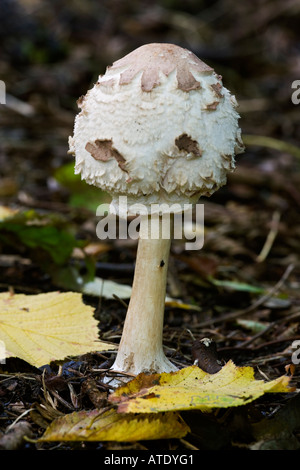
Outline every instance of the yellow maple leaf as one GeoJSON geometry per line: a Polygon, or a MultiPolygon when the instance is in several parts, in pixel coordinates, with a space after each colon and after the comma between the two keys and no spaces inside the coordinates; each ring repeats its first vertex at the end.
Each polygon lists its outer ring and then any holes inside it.
{"type": "Polygon", "coordinates": [[[267,383],[262,380],[255,380],[253,367],[238,367],[230,360],[217,374],[208,374],[196,366],[190,366],[175,372],[149,375],[141,374],[127,384],[117,389],[108,399],[118,406],[118,412],[143,413],[149,413],[197,409],[208,411],[214,408],[224,408],[243,405],[252,401],[269,392],[289,392],[294,390],[288,386],[289,379],[286,375],[267,383]]]}
{"type": "Polygon", "coordinates": [[[0,341],[3,346],[0,351],[6,350],[6,357],[18,357],[37,367],[47,364],[52,360],[60,360],[70,356],[75,356],[93,351],[114,350],[114,345],[99,341],[98,334],[98,323],[93,315],[93,308],[83,303],[81,294],[72,292],[61,293],[57,292],[42,293],[37,295],[11,294],[6,292],[0,294],[0,341]]]}
{"type": "Polygon", "coordinates": [[[46,430],[44,434],[38,441],[105,441],[128,442],[143,440],[178,438],[185,436],[190,430],[178,413],[151,414],[143,415],[119,414],[114,409],[101,413],[98,409],[90,411],[85,411],[74,412],[54,420],[46,430]]]}

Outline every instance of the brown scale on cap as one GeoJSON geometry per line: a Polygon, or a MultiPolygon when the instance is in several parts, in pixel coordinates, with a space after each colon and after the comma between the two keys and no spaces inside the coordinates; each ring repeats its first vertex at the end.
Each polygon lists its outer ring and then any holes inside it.
{"type": "Polygon", "coordinates": [[[79,97],[76,103],[77,103],[78,107],[79,107],[81,108],[83,104],[85,97],[85,95],[83,95],[79,97]]]}
{"type": "Polygon", "coordinates": [[[172,44],[147,44],[135,50],[113,64],[110,69],[116,69],[119,67],[129,66],[120,76],[120,85],[125,84],[129,84],[138,73],[142,72],[141,83],[141,87],[143,91],[150,92],[153,88],[161,83],[160,72],[167,76],[177,68],[177,74],[178,88],[186,92],[201,88],[200,82],[196,80],[191,71],[194,71],[203,74],[213,74],[213,69],[207,65],[191,52],[187,50],[172,44]]]}
{"type": "Polygon", "coordinates": [[[88,142],[85,147],[85,148],[91,155],[94,159],[104,162],[114,159],[118,162],[119,167],[124,171],[127,171],[125,167],[126,163],[125,159],[113,146],[112,140],[97,140],[93,143],[88,142]]]}

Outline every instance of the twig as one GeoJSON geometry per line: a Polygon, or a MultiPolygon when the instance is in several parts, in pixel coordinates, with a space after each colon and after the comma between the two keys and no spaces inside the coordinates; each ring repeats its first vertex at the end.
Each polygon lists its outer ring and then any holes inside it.
{"type": "Polygon", "coordinates": [[[115,294],[113,294],[113,298],[118,301],[127,309],[128,307],[127,303],[125,301],[115,294]]]}
{"type": "Polygon", "coordinates": [[[31,408],[30,408],[26,410],[20,415],[7,427],[6,432],[9,432],[16,424],[17,423],[26,415],[31,412],[31,408]]]}
{"type": "Polygon", "coordinates": [[[253,135],[243,134],[243,141],[246,146],[249,145],[266,147],[274,149],[283,152],[289,153],[295,157],[300,158],[300,148],[288,142],[283,141],[269,136],[253,135]]]}

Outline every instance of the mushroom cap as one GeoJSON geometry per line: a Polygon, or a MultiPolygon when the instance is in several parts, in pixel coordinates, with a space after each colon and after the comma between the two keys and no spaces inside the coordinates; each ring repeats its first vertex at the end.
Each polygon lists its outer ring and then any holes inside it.
{"type": "Polygon", "coordinates": [[[75,154],[75,171],[88,183],[99,187],[111,194],[112,204],[120,215],[127,215],[129,206],[138,203],[148,210],[155,204],[175,205],[182,211],[185,204],[194,203],[203,195],[209,196],[226,183],[227,172],[235,168],[235,154],[243,152],[243,147],[236,109],[237,103],[234,96],[222,85],[222,78],[191,52],[176,45],[154,43],[142,46],[115,62],[98,80],[92,89],[77,102],[82,111],[76,116],[73,136],[69,140],[70,153],[75,154]],[[125,208],[120,204],[121,196],[128,196],[125,208]]]}

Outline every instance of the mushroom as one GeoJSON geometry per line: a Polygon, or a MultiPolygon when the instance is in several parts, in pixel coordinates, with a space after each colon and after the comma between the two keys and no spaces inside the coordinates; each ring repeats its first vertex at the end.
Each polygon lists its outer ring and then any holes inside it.
{"type": "Polygon", "coordinates": [[[235,97],[222,85],[222,77],[191,52],[176,45],[163,43],[152,43],[140,47],[114,63],[78,103],[81,109],[75,120],[73,137],[69,139],[70,152],[75,156],[75,170],[86,182],[110,193],[112,197],[111,208],[121,217],[140,214],[140,230],[132,292],[117,356],[111,369],[131,374],[174,371],[176,367],[163,353],[163,328],[168,262],[172,235],[162,233],[164,212],[183,212],[186,204],[195,204],[201,196],[209,196],[226,183],[227,172],[235,168],[235,155],[243,151],[235,97]]]}

